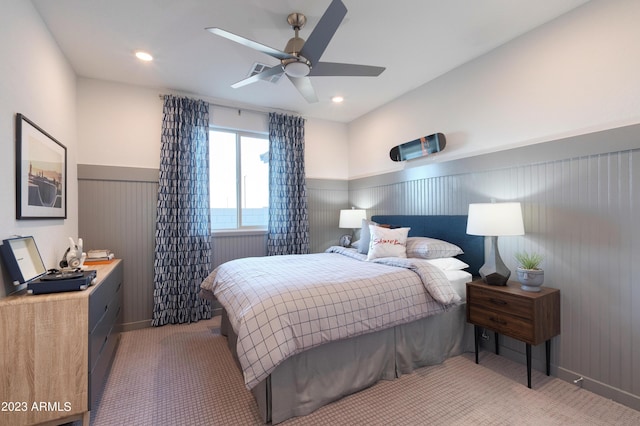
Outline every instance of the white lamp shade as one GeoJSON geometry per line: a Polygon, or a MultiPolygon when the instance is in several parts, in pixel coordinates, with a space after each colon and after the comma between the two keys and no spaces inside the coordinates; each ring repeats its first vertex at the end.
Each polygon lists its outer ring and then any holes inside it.
{"type": "Polygon", "coordinates": [[[346,209],[340,211],[339,226],[341,228],[349,228],[353,229],[360,228],[362,224],[362,219],[366,219],[366,211],[358,209],[346,209]]]}
{"type": "Polygon", "coordinates": [[[466,233],[472,235],[491,236],[524,235],[524,229],[521,206],[520,202],[506,202],[504,203],[483,203],[469,204],[467,229],[466,233]]]}

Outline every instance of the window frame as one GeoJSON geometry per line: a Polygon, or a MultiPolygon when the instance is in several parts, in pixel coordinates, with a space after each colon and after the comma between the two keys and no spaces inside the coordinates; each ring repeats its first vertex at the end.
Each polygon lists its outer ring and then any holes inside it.
{"type": "Polygon", "coordinates": [[[209,149],[211,153],[211,132],[215,131],[235,134],[236,154],[236,163],[235,167],[236,173],[235,179],[236,189],[236,222],[237,226],[234,228],[215,228],[211,227],[211,232],[222,237],[225,234],[234,234],[243,233],[247,234],[256,233],[266,233],[268,229],[268,223],[264,225],[242,225],[242,171],[241,164],[242,160],[241,155],[242,137],[248,137],[256,139],[263,139],[269,142],[269,133],[256,131],[244,130],[220,126],[209,125],[209,149]]]}

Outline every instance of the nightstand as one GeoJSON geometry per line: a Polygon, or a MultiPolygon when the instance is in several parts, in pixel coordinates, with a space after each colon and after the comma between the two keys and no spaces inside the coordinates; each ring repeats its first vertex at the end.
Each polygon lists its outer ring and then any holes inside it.
{"type": "Polygon", "coordinates": [[[519,282],[509,281],[506,286],[489,286],[480,279],[466,284],[466,304],[467,322],[474,324],[475,344],[475,360],[478,364],[479,335],[481,326],[495,332],[495,353],[499,354],[497,338],[498,334],[502,334],[524,342],[526,346],[527,378],[528,386],[531,389],[531,345],[537,345],[545,341],[546,357],[546,374],[550,376],[550,342],[552,337],[560,334],[560,290],[542,286],[540,292],[530,292],[522,290],[519,282]]]}

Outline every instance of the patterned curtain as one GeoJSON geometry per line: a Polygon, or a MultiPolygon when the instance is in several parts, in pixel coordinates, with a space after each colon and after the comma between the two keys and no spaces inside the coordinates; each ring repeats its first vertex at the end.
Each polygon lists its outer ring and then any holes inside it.
{"type": "Polygon", "coordinates": [[[309,224],[307,206],[304,153],[304,126],[305,120],[303,118],[274,113],[269,113],[269,222],[267,255],[304,254],[309,253],[309,224]]]}
{"type": "Polygon", "coordinates": [[[185,323],[211,318],[211,306],[209,301],[199,297],[199,285],[209,273],[211,262],[209,182],[209,104],[203,101],[165,95],[164,102],[156,227],[154,269],[154,304],[152,326],[160,326],[169,323],[185,323]]]}

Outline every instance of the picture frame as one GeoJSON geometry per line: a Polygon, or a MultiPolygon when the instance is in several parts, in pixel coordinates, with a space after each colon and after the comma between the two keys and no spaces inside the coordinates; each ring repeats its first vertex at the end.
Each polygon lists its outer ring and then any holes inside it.
{"type": "Polygon", "coordinates": [[[18,113],[16,117],[16,218],[20,220],[27,219],[67,219],[67,150],[65,146],[22,114],[18,113]]]}

